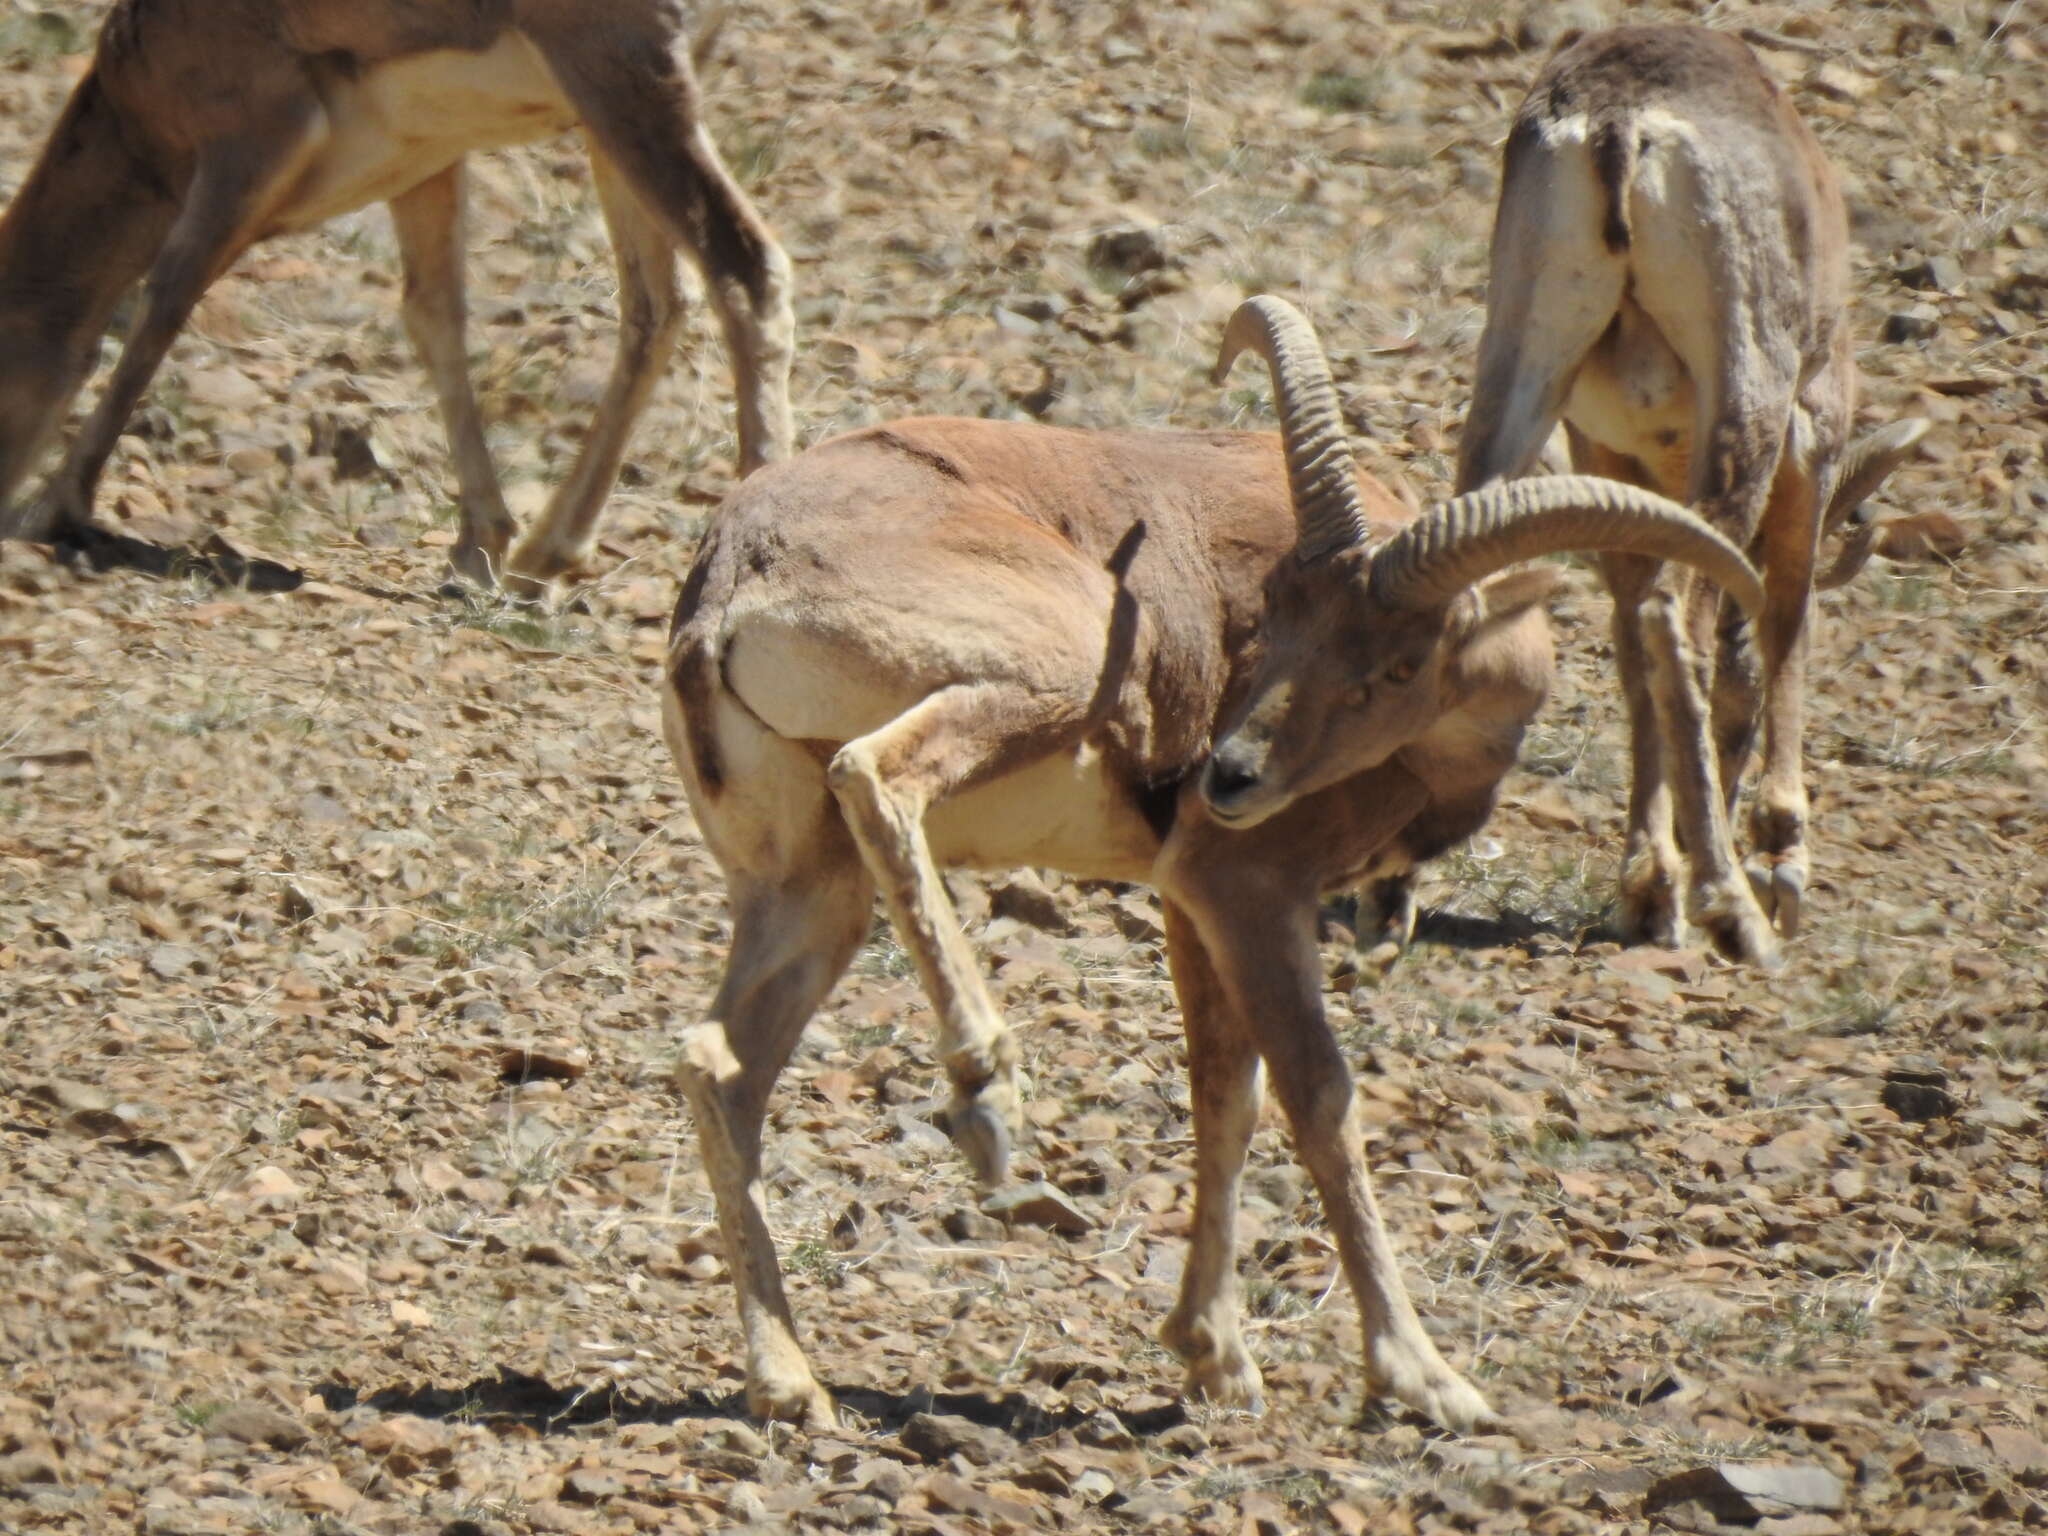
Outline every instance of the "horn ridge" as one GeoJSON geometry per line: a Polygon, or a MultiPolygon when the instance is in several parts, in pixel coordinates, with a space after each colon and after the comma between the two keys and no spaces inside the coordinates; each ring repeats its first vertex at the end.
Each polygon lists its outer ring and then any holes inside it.
{"type": "Polygon", "coordinates": [[[1365,540],[1368,528],[1335,387],[1321,346],[1309,321],[1291,303],[1272,295],[1259,295],[1243,300],[1228,322],[1212,379],[1220,383],[1240,352],[1253,351],[1266,361],[1273,385],[1298,532],[1297,554],[1306,561],[1365,540]]]}
{"type": "Polygon", "coordinates": [[[1373,562],[1372,583],[1375,596],[1389,607],[1419,611],[1446,605],[1463,591],[1510,565],[1545,555],[1575,550],[1626,553],[1685,563],[1702,571],[1755,618],[1765,602],[1761,579],[1740,548],[1680,504],[1639,487],[1596,477],[1568,475],[1499,482],[1439,504],[1380,548],[1373,562]]]}

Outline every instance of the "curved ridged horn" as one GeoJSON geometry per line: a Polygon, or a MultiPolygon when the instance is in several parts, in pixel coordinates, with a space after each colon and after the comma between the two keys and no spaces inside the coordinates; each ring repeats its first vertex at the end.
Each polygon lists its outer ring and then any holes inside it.
{"type": "Polygon", "coordinates": [[[1852,442],[1843,453],[1824,520],[1823,532],[1831,531],[1854,514],[1863,501],[1875,492],[1892,470],[1910,458],[1933,424],[1926,418],[1912,417],[1888,424],[1852,442]]]}
{"type": "Polygon", "coordinates": [[[1297,555],[1307,561],[1365,540],[1368,530],[1334,385],[1321,346],[1308,320],[1293,305],[1273,295],[1258,295],[1241,302],[1227,324],[1212,380],[1220,385],[1240,352],[1253,351],[1267,362],[1273,383],[1298,530],[1297,555]]]}
{"type": "Polygon", "coordinates": [[[1417,611],[1441,607],[1489,575],[1518,562],[1567,550],[1624,553],[1684,563],[1699,569],[1739,603],[1752,618],[1759,616],[1765,603],[1761,578],[1739,548],[1680,504],[1629,484],[1587,476],[1550,476],[1497,483],[1440,504],[1379,548],[1371,575],[1373,596],[1389,607],[1417,611]]]}

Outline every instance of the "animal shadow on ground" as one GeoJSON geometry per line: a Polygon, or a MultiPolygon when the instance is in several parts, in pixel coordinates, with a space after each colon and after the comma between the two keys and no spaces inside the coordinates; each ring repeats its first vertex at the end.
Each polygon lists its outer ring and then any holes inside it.
{"type": "MultiPolygon", "coordinates": [[[[542,1433],[600,1424],[671,1423],[691,1419],[747,1418],[743,1393],[694,1391],[672,1400],[644,1399],[611,1387],[558,1387],[539,1377],[500,1367],[496,1375],[457,1387],[388,1387],[366,1395],[347,1383],[331,1380],[314,1388],[331,1413],[364,1407],[380,1413],[479,1423],[518,1424],[542,1433]]],[[[919,1414],[954,1415],[1025,1441],[1077,1427],[1094,1414],[1071,1406],[1054,1412],[1034,1406],[1017,1394],[932,1393],[926,1389],[900,1394],[827,1383],[835,1401],[879,1429],[898,1430],[919,1414]]],[[[1126,1429],[1140,1438],[1161,1433],[1185,1421],[1185,1409],[1175,1402],[1121,1417],[1126,1429]]]]}
{"type": "MultiPolygon", "coordinates": [[[[1606,918],[1589,922],[1562,921],[1509,911],[1491,917],[1427,908],[1418,911],[1411,947],[1433,943],[1460,950],[1519,948],[1534,956],[1555,943],[1575,951],[1583,944],[1613,936],[1606,918]]],[[[1356,909],[1349,900],[1326,905],[1323,915],[1355,930],[1356,909]]]]}
{"type": "Polygon", "coordinates": [[[261,558],[242,555],[216,533],[196,545],[167,545],[90,526],[75,531],[54,547],[57,560],[101,572],[124,568],[160,578],[202,577],[220,586],[262,593],[279,593],[297,590],[307,578],[303,571],[261,558]]]}

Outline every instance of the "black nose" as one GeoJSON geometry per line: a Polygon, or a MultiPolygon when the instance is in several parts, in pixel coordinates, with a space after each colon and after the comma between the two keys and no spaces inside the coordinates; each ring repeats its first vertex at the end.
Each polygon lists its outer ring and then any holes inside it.
{"type": "Polygon", "coordinates": [[[1213,754],[1206,771],[1204,793],[1212,804],[1221,805],[1239,797],[1258,783],[1259,771],[1250,754],[1226,751],[1213,754]]]}

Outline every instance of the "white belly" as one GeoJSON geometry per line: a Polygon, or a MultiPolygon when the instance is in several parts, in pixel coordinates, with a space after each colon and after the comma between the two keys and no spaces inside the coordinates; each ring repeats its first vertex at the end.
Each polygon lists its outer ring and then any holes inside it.
{"type": "Polygon", "coordinates": [[[536,49],[519,33],[510,32],[484,52],[442,51],[417,55],[376,66],[351,79],[331,73],[320,83],[330,135],[278,216],[276,231],[304,229],[360,207],[400,195],[474,151],[534,141],[571,129],[579,119],[536,49]]]}
{"type": "Polygon", "coordinates": [[[1027,866],[1052,869],[1081,878],[1149,882],[1161,840],[1106,770],[1100,752],[1086,745],[1077,751],[1045,759],[937,805],[926,816],[926,832],[939,865],[999,870],[1027,866]]]}

